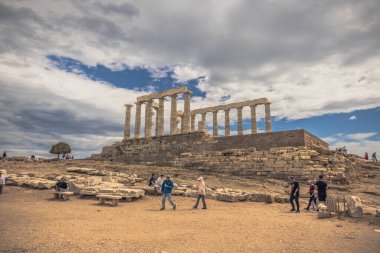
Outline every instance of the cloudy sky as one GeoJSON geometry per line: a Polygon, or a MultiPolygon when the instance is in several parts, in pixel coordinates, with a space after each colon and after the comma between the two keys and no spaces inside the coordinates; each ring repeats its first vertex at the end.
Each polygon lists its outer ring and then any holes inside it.
{"type": "MultiPolygon", "coordinates": [[[[74,154],[80,157],[99,152],[102,147],[123,138],[124,104],[134,102],[137,96],[185,85],[193,92],[191,109],[264,97],[272,101],[273,131],[303,128],[329,142],[331,147],[346,145],[351,153],[380,152],[380,4],[379,0],[293,1],[276,0],[240,1],[165,1],[137,1],[2,0],[0,7],[0,151],[7,150],[9,155],[47,155],[52,144],[62,140],[71,144],[74,154]]],[[[244,109],[244,128],[249,129],[249,109],[244,109]]],[[[232,131],[236,132],[236,112],[231,111],[232,131]]],[[[223,133],[223,113],[220,117],[220,133],[223,133]]],[[[210,129],[212,116],[208,114],[207,121],[210,129]]],[[[264,126],[262,118],[258,124],[260,131],[264,126]]],[[[258,112],[261,118],[264,109],[259,107],[258,112]]],[[[165,106],[169,109],[169,100],[165,106]]]]}

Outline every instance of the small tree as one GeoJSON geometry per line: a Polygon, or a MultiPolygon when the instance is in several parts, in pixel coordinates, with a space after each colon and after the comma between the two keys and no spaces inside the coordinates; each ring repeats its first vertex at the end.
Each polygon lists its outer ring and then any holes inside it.
{"type": "Polygon", "coordinates": [[[58,143],[53,145],[52,146],[50,152],[50,153],[59,155],[58,156],[58,159],[60,154],[66,154],[71,153],[71,148],[68,144],[61,142],[58,143]]]}

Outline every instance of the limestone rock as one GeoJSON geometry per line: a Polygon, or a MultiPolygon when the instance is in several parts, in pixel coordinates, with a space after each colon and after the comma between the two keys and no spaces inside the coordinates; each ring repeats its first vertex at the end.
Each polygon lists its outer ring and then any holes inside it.
{"type": "Polygon", "coordinates": [[[267,197],[265,193],[252,193],[249,200],[255,202],[266,202],[267,197]]]}
{"type": "Polygon", "coordinates": [[[69,181],[68,186],[69,186],[69,190],[72,192],[74,192],[74,194],[80,194],[81,190],[86,186],[84,184],[80,184],[73,181],[69,181]]]}
{"type": "Polygon", "coordinates": [[[355,196],[350,196],[347,201],[348,210],[348,214],[352,217],[357,218],[363,217],[363,209],[360,198],[359,198],[355,196]]]}
{"type": "Polygon", "coordinates": [[[320,211],[318,213],[318,218],[321,219],[331,218],[335,216],[335,213],[332,212],[320,211]]]}

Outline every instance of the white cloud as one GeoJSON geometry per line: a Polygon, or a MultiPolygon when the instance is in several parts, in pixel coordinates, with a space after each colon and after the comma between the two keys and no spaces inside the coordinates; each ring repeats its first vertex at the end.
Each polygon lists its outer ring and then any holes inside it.
{"type": "Polygon", "coordinates": [[[375,136],[378,133],[374,132],[370,132],[372,133],[357,133],[349,134],[345,135],[345,138],[352,140],[363,141],[361,140],[366,140],[371,137],[375,136]]]}
{"type": "Polygon", "coordinates": [[[338,134],[330,137],[322,138],[330,144],[330,149],[340,148],[346,146],[348,150],[348,153],[356,154],[362,156],[366,152],[371,153],[375,152],[379,152],[380,148],[380,141],[376,140],[370,140],[369,138],[373,137],[377,135],[377,133],[353,133],[349,134],[338,134]]]}
{"type": "MultiPolygon", "coordinates": [[[[192,108],[217,105],[222,97],[231,96],[227,103],[263,97],[269,98],[272,103],[272,115],[281,118],[297,119],[325,114],[380,107],[380,69],[379,43],[373,41],[379,41],[379,6],[376,0],[366,0],[358,4],[354,1],[335,1],[331,3],[307,3],[300,1],[230,1],[221,5],[218,1],[203,1],[200,6],[191,1],[138,1],[130,2],[108,1],[106,5],[98,1],[49,1],[45,0],[19,1],[8,0],[0,3],[0,32],[7,35],[0,38],[0,101],[6,107],[0,108],[2,128],[14,129],[13,135],[25,135],[20,125],[29,115],[24,111],[33,110],[34,121],[32,128],[43,127],[42,119],[53,123],[60,120],[48,113],[64,111],[71,115],[72,127],[81,124],[78,128],[87,127],[83,121],[107,125],[107,132],[98,133],[102,136],[116,135],[114,127],[122,127],[124,112],[123,104],[135,102],[136,97],[145,93],[118,88],[106,83],[95,82],[85,77],[59,71],[46,60],[46,55],[59,55],[79,60],[88,65],[102,64],[118,71],[126,65],[132,68],[142,66],[150,69],[154,78],[165,76],[171,68],[178,83],[206,75],[205,79],[197,87],[207,95],[206,99],[192,98],[192,108]]],[[[352,140],[363,140],[373,133],[361,133],[346,137],[352,140]]],[[[249,117],[249,112],[244,109],[243,118],[249,117]]],[[[258,108],[258,118],[262,117],[262,109],[258,108]]],[[[44,132],[46,140],[50,138],[52,134],[44,132]]],[[[166,105],[165,114],[170,109],[166,105]]],[[[224,115],[220,114],[221,123],[224,115]]],[[[231,115],[233,121],[237,116],[231,115]]]]}
{"type": "Polygon", "coordinates": [[[380,141],[374,141],[366,140],[364,141],[357,142],[353,141],[339,141],[333,144],[330,148],[332,149],[339,148],[345,146],[347,147],[347,152],[350,154],[356,154],[360,156],[363,156],[366,151],[370,156],[373,152],[375,152],[379,153],[380,149],[380,141]]]}
{"type": "Polygon", "coordinates": [[[200,77],[205,76],[205,73],[200,70],[192,68],[188,66],[175,66],[173,70],[174,74],[172,77],[178,82],[183,83],[190,80],[195,79],[200,77]]]}
{"type": "Polygon", "coordinates": [[[351,120],[357,120],[357,117],[354,115],[353,115],[348,119],[351,120]]]}

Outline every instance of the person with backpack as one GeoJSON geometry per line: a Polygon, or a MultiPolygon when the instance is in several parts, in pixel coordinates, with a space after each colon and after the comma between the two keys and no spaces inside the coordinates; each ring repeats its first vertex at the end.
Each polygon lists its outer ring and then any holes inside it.
{"type": "Polygon", "coordinates": [[[311,205],[313,206],[313,210],[316,210],[317,208],[316,201],[315,190],[315,186],[313,180],[309,180],[309,201],[308,206],[304,209],[308,211],[309,211],[309,209],[311,205]]]}

